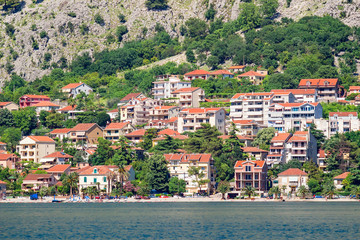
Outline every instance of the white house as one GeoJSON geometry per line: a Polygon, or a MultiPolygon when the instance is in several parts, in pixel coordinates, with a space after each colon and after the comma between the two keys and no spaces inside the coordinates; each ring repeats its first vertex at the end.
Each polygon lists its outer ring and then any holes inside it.
{"type": "Polygon", "coordinates": [[[285,193],[290,194],[296,194],[301,185],[307,187],[308,175],[308,174],[301,170],[297,168],[290,168],[278,174],[278,178],[275,180],[274,185],[278,185],[281,190],[285,185],[285,193]]]}
{"type": "Polygon", "coordinates": [[[62,88],[62,92],[67,93],[69,97],[70,96],[75,97],[79,94],[83,92],[84,93],[87,95],[91,93],[93,90],[91,87],[84,83],[80,83],[82,82],[78,83],[71,83],[63,87],[62,88]]]}

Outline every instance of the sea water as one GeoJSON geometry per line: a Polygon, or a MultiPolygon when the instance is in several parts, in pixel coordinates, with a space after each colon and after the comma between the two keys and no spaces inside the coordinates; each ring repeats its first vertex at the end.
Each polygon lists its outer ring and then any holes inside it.
{"type": "Polygon", "coordinates": [[[216,202],[184,203],[157,203],[142,202],[138,203],[72,203],[0,204],[0,239],[155,239],[302,239],[360,239],[360,203],[356,202],[216,202]]]}

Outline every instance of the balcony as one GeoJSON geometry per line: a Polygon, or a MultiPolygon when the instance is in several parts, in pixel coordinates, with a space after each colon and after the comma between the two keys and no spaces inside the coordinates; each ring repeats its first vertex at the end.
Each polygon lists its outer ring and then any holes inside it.
{"type": "Polygon", "coordinates": [[[289,186],[292,187],[297,187],[298,185],[298,181],[289,181],[289,186]]]}

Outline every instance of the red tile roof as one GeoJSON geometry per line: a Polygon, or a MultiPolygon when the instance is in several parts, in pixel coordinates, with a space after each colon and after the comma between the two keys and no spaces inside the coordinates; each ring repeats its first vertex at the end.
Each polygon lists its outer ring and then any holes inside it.
{"type": "MultiPolygon", "coordinates": [[[[239,140],[254,140],[252,138],[244,136],[238,135],[237,136],[239,140]]],[[[230,135],[222,135],[217,137],[220,138],[224,140],[231,138],[230,137],[230,135]]]]}
{"type": "Polygon", "coordinates": [[[71,129],[72,133],[74,131],[87,131],[89,130],[94,126],[98,124],[94,123],[79,123],[81,124],[77,124],[74,128],[71,129]]]}
{"type": "Polygon", "coordinates": [[[40,179],[49,178],[54,175],[50,174],[28,174],[24,179],[24,181],[31,180],[36,180],[40,179]]]}
{"type": "Polygon", "coordinates": [[[59,129],[54,129],[54,130],[49,133],[51,134],[65,134],[70,132],[71,128],[63,128],[59,129]]]}
{"type": "Polygon", "coordinates": [[[193,92],[201,88],[197,87],[191,87],[189,88],[184,88],[173,91],[172,94],[181,93],[186,93],[193,92]]]}
{"type": "Polygon", "coordinates": [[[296,136],[292,136],[289,140],[289,142],[293,142],[300,141],[300,142],[307,141],[307,138],[305,137],[296,136]]]}
{"type": "Polygon", "coordinates": [[[351,173],[349,172],[345,172],[339,175],[334,177],[334,179],[344,179],[351,173]]]}
{"type": "Polygon", "coordinates": [[[326,85],[327,86],[331,86],[335,87],[338,82],[338,79],[302,79],[299,84],[299,86],[303,86],[304,87],[308,86],[307,83],[309,82],[311,87],[326,86],[325,83],[326,82],[328,82],[328,85],[326,85]]]}
{"type": "Polygon", "coordinates": [[[257,123],[253,120],[233,120],[234,125],[235,124],[246,125],[257,125],[257,123]]]}
{"type": "Polygon", "coordinates": [[[154,108],[157,110],[167,110],[178,107],[176,106],[158,106],[154,108]]]}
{"type": "Polygon", "coordinates": [[[190,161],[188,160],[194,160],[200,162],[209,162],[211,159],[211,154],[164,154],[164,156],[167,161],[174,160],[178,160],[182,162],[182,163],[186,163],[190,161]]]}
{"type": "Polygon", "coordinates": [[[195,70],[193,71],[192,71],[188,73],[185,74],[185,76],[192,76],[205,75],[209,75],[210,73],[210,72],[203,70],[195,70]]]}
{"type": "Polygon", "coordinates": [[[54,172],[59,173],[60,171],[60,173],[64,172],[69,169],[71,168],[71,164],[59,164],[57,165],[56,165],[47,170],[48,173],[56,173],[54,172]]]}
{"type": "Polygon", "coordinates": [[[265,162],[266,161],[237,161],[235,165],[235,168],[242,167],[242,166],[244,163],[248,163],[248,162],[256,165],[255,166],[255,167],[259,167],[262,168],[264,166],[265,162]]]}
{"type": "Polygon", "coordinates": [[[5,185],[3,184],[8,184],[5,182],[0,180],[0,184],[5,185]]]}
{"type": "Polygon", "coordinates": [[[72,158],[74,157],[70,155],[63,152],[57,151],[59,152],[55,152],[43,157],[44,158],[72,158]]]}
{"type": "Polygon", "coordinates": [[[0,142],[0,145],[6,145],[6,143],[2,142],[0,142]]]}
{"type": "Polygon", "coordinates": [[[42,101],[34,105],[32,106],[34,107],[60,107],[60,106],[54,103],[47,101],[42,101]]]}
{"type": "Polygon", "coordinates": [[[0,107],[6,106],[7,105],[11,103],[12,102],[0,102],[0,107]]]}
{"type": "Polygon", "coordinates": [[[28,136],[29,138],[37,142],[55,142],[54,140],[49,137],[45,136],[28,136]]]}
{"type": "Polygon", "coordinates": [[[219,70],[212,72],[211,75],[234,75],[234,74],[226,70],[219,70]]]}
{"type": "Polygon", "coordinates": [[[232,99],[236,99],[242,96],[246,97],[255,96],[270,96],[274,95],[274,93],[268,92],[254,92],[250,93],[238,93],[233,96],[232,99]]]}
{"type": "Polygon", "coordinates": [[[127,122],[124,122],[120,123],[110,123],[110,124],[106,126],[105,130],[114,130],[121,129],[125,127],[130,123],[127,122]]]}
{"type": "Polygon", "coordinates": [[[243,69],[247,66],[243,65],[239,65],[237,66],[232,66],[228,68],[230,69],[243,69]]]}
{"type": "Polygon", "coordinates": [[[268,151],[260,149],[256,147],[246,147],[242,148],[243,150],[243,152],[263,152],[267,153],[268,151]]]}
{"type": "Polygon", "coordinates": [[[108,113],[118,113],[119,110],[118,109],[115,109],[108,111],[108,113]]]}
{"type": "Polygon", "coordinates": [[[309,175],[305,172],[297,168],[290,168],[278,174],[278,176],[305,176],[309,175]]]}
{"type": "Polygon", "coordinates": [[[13,154],[0,154],[0,160],[3,161],[4,161],[12,157],[17,157],[17,155],[13,154]]]}
{"type": "Polygon", "coordinates": [[[73,89],[78,87],[82,85],[83,84],[85,83],[71,83],[67,85],[61,88],[64,89],[73,89]]]}
{"type": "Polygon", "coordinates": [[[358,113],[357,115],[357,112],[329,112],[329,116],[331,116],[331,117],[336,115],[340,117],[349,117],[351,115],[355,117],[357,117],[358,113]]]}
{"type": "Polygon", "coordinates": [[[22,96],[21,98],[25,97],[32,98],[40,98],[49,99],[50,101],[50,97],[49,97],[45,95],[27,95],[29,94],[22,96]]]}
{"type": "Polygon", "coordinates": [[[252,76],[265,77],[265,75],[263,75],[257,72],[253,71],[250,71],[239,75],[238,77],[247,77],[252,76]]]}
{"type": "Polygon", "coordinates": [[[222,108],[187,108],[189,109],[184,109],[180,111],[183,112],[188,112],[190,114],[199,114],[208,112],[213,111],[215,112],[220,110],[222,108]]]}
{"type": "Polygon", "coordinates": [[[112,172],[109,168],[109,166],[101,165],[97,166],[94,166],[86,169],[80,172],[79,175],[105,175],[111,172],[112,172]],[[94,169],[96,168],[97,169],[97,173],[94,173],[94,169]]]}
{"type": "MultiPolygon", "coordinates": [[[[283,107],[299,107],[304,105],[309,104],[313,106],[317,106],[321,103],[317,102],[315,103],[276,103],[276,105],[279,105],[283,107]]],[[[273,105],[275,105],[274,103],[273,105]]]]}
{"type": "Polygon", "coordinates": [[[316,91],[315,89],[274,89],[272,90],[271,91],[271,92],[276,93],[282,93],[280,92],[288,93],[292,93],[294,95],[313,95],[317,92],[316,91]]]}
{"type": "Polygon", "coordinates": [[[70,106],[67,106],[63,108],[56,110],[59,111],[74,111],[76,109],[77,105],[72,105],[74,106],[68,105],[70,106]]]}
{"type": "Polygon", "coordinates": [[[136,98],[142,94],[143,93],[132,93],[128,94],[123,98],[119,101],[128,101],[134,98],[136,98]]]}
{"type": "Polygon", "coordinates": [[[168,120],[170,122],[168,123],[173,122],[177,122],[178,118],[179,117],[173,117],[168,120]]]}
{"type": "Polygon", "coordinates": [[[318,158],[326,158],[326,154],[324,149],[319,149],[318,154],[319,154],[318,158]]]}
{"type": "Polygon", "coordinates": [[[160,131],[159,130],[158,135],[170,135],[168,136],[177,135],[181,135],[180,133],[174,130],[170,129],[165,129],[160,131]]]}
{"type": "Polygon", "coordinates": [[[350,86],[349,89],[349,91],[360,90],[360,86],[350,86]]]}
{"type": "Polygon", "coordinates": [[[136,130],[132,132],[125,135],[126,137],[139,136],[144,136],[146,131],[145,129],[138,129],[140,130],[136,130]]]}
{"type": "Polygon", "coordinates": [[[291,135],[290,133],[278,133],[277,136],[274,136],[271,141],[272,142],[283,142],[287,140],[291,135]]]}

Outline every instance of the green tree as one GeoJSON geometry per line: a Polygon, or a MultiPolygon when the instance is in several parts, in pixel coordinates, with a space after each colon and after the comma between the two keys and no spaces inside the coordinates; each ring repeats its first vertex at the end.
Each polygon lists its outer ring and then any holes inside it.
{"type": "Polygon", "coordinates": [[[151,148],[152,148],[152,140],[157,137],[157,129],[152,128],[147,130],[146,131],[144,137],[143,143],[142,141],[140,144],[140,145],[143,149],[147,150],[151,148]]]}
{"type": "Polygon", "coordinates": [[[166,5],[168,4],[168,0],[146,0],[145,5],[146,6],[148,10],[165,10],[170,6],[166,5]]]}
{"type": "Polygon", "coordinates": [[[186,54],[185,52],[186,58],[186,60],[190,63],[195,63],[196,61],[195,55],[194,54],[192,50],[191,49],[187,49],[186,54]]]}
{"type": "Polygon", "coordinates": [[[8,151],[15,152],[16,148],[16,147],[21,139],[21,130],[17,128],[6,128],[3,133],[1,139],[1,141],[5,142],[7,145],[7,147],[8,151]]]}
{"type": "Polygon", "coordinates": [[[98,141],[98,147],[96,151],[93,155],[90,156],[89,161],[92,165],[103,165],[114,157],[115,151],[114,149],[109,146],[111,146],[111,142],[102,138],[99,138],[98,141]]]}
{"type": "Polygon", "coordinates": [[[205,38],[207,34],[208,30],[208,26],[205,21],[202,20],[197,18],[189,18],[185,23],[185,24],[187,28],[187,36],[189,37],[197,40],[205,38]]]}
{"type": "Polygon", "coordinates": [[[201,169],[201,167],[196,167],[192,166],[188,169],[188,173],[190,177],[193,176],[195,177],[195,181],[193,182],[197,183],[199,190],[200,194],[201,193],[201,189],[202,185],[203,185],[209,182],[209,179],[204,179],[205,175],[205,174],[201,169]]]}
{"type": "Polygon", "coordinates": [[[326,138],[325,137],[324,133],[320,130],[317,129],[315,124],[313,123],[311,123],[310,127],[310,131],[312,135],[316,138],[317,142],[317,149],[319,150],[321,148],[322,144],[324,144],[326,138]]]}
{"type": "Polygon", "coordinates": [[[255,28],[259,26],[261,22],[261,19],[259,9],[254,3],[242,3],[240,7],[240,13],[238,19],[238,21],[243,31],[246,31],[255,28]]]}
{"type": "Polygon", "coordinates": [[[260,0],[260,5],[261,3],[260,10],[261,12],[264,17],[270,18],[274,16],[276,12],[279,5],[278,0],[260,0]]]}
{"type": "Polygon", "coordinates": [[[167,163],[163,155],[157,154],[150,157],[150,159],[145,162],[144,171],[144,179],[151,189],[153,189],[157,190],[161,192],[167,192],[168,188],[169,176],[169,171],[167,167],[167,163]]]}
{"type": "Polygon", "coordinates": [[[119,25],[116,29],[116,36],[119,42],[121,42],[123,40],[123,36],[127,33],[128,33],[128,30],[126,26],[122,25],[120,27],[119,25]]]}
{"type": "Polygon", "coordinates": [[[0,5],[2,5],[2,9],[9,12],[14,11],[19,7],[22,1],[20,0],[0,0],[0,5]]]}
{"type": "Polygon", "coordinates": [[[159,141],[157,145],[154,148],[154,150],[159,152],[166,153],[172,153],[174,152],[182,146],[181,140],[175,139],[168,135],[166,135],[165,140],[159,141]]]}
{"type": "Polygon", "coordinates": [[[186,182],[182,179],[177,178],[179,177],[171,177],[169,183],[169,192],[173,194],[177,194],[179,195],[183,194],[186,190],[186,182]]]}
{"type": "Polygon", "coordinates": [[[41,125],[46,127],[47,126],[46,117],[50,115],[50,112],[48,111],[43,110],[41,111],[40,112],[39,116],[39,120],[41,124],[41,125]]]}
{"type": "Polygon", "coordinates": [[[12,114],[8,109],[4,108],[5,109],[0,109],[0,126],[11,127],[14,125],[14,119],[12,114]]]}
{"type": "Polygon", "coordinates": [[[359,198],[360,194],[360,186],[353,186],[352,191],[351,189],[351,193],[353,196],[354,194],[356,198],[359,198]]]}
{"type": "Polygon", "coordinates": [[[256,194],[255,193],[256,189],[254,187],[250,186],[245,186],[245,188],[243,190],[245,195],[248,195],[248,198],[252,198],[250,197],[256,194]]]}
{"type": "Polygon", "coordinates": [[[309,179],[309,180],[307,184],[309,188],[310,191],[314,194],[321,192],[322,190],[321,186],[318,180],[314,179],[309,179]]]}
{"type": "Polygon", "coordinates": [[[205,13],[205,18],[208,20],[213,21],[217,12],[214,7],[214,4],[212,3],[209,8],[205,13]]]}
{"type": "Polygon", "coordinates": [[[96,13],[94,17],[94,21],[100,25],[104,25],[105,23],[105,22],[102,16],[98,13],[96,13]]]}
{"type": "Polygon", "coordinates": [[[272,186],[274,187],[270,188],[269,193],[269,195],[273,195],[275,199],[277,199],[281,193],[281,189],[277,186],[272,186]]]}
{"type": "Polygon", "coordinates": [[[51,129],[60,128],[64,127],[64,124],[65,118],[64,114],[58,113],[50,113],[46,118],[46,126],[51,129]]]}
{"type": "Polygon", "coordinates": [[[106,124],[111,122],[110,116],[105,112],[103,111],[104,112],[99,112],[96,117],[97,119],[97,121],[96,121],[99,126],[104,127],[106,126],[106,124]]]}
{"type": "Polygon", "coordinates": [[[301,186],[300,186],[297,193],[301,196],[302,200],[303,199],[307,196],[305,195],[310,191],[306,188],[307,187],[303,185],[301,186]]]}
{"type": "Polygon", "coordinates": [[[218,186],[217,189],[222,195],[222,199],[225,200],[225,194],[230,191],[230,183],[226,181],[221,181],[218,186]]]}
{"type": "Polygon", "coordinates": [[[323,187],[323,194],[331,199],[332,199],[335,194],[336,188],[333,182],[334,181],[330,181],[326,183],[325,183],[323,187]]]}
{"type": "Polygon", "coordinates": [[[79,179],[78,173],[74,172],[72,173],[69,174],[71,175],[66,176],[62,182],[63,186],[66,186],[70,188],[70,196],[74,195],[73,194],[73,189],[77,189],[77,186],[79,179]]]}
{"type": "Polygon", "coordinates": [[[252,143],[253,146],[259,146],[259,148],[265,150],[269,150],[271,140],[275,135],[275,129],[273,128],[263,128],[265,129],[261,129],[257,134],[256,137],[252,143]]]}
{"type": "Polygon", "coordinates": [[[20,129],[24,135],[29,135],[31,131],[37,127],[37,119],[35,110],[31,108],[26,108],[16,111],[14,111],[13,114],[15,125],[15,127],[20,128],[20,129]]]}

